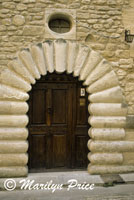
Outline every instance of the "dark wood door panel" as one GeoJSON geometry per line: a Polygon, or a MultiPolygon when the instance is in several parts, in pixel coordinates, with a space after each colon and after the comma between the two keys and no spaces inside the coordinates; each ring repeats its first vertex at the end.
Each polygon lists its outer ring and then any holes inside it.
{"type": "Polygon", "coordinates": [[[87,144],[87,136],[77,136],[75,139],[75,147],[76,151],[75,158],[76,159],[75,162],[76,165],[74,166],[81,167],[86,167],[88,162],[87,155],[88,151],[87,144]]]}
{"type": "Polygon", "coordinates": [[[56,167],[65,167],[66,165],[67,148],[66,140],[66,136],[64,135],[54,135],[53,138],[53,166],[56,167]]]}
{"type": "Polygon", "coordinates": [[[75,135],[83,135],[87,136],[88,130],[88,126],[82,125],[77,125],[74,131],[75,133],[75,135]]]}
{"type": "Polygon", "coordinates": [[[43,135],[30,135],[30,158],[31,168],[40,168],[45,167],[46,163],[46,137],[43,135]]]}
{"type": "Polygon", "coordinates": [[[87,103],[88,105],[87,95],[81,96],[81,87],[83,87],[81,82],[79,82],[77,78],[74,78],[69,75],[48,74],[46,77],[42,77],[33,87],[32,91],[30,92],[29,109],[29,124],[28,126],[30,134],[29,140],[30,146],[29,150],[30,154],[30,168],[38,168],[42,169],[57,168],[79,168],[87,166],[87,158],[88,124],[88,120],[87,103]]]}
{"type": "Polygon", "coordinates": [[[53,88],[52,93],[52,124],[66,124],[67,122],[67,111],[68,107],[67,102],[67,91],[62,89],[63,90],[59,89],[55,89],[55,91],[53,88]]]}
{"type": "Polygon", "coordinates": [[[44,90],[33,90],[33,94],[32,92],[33,97],[32,110],[32,124],[46,124],[46,91],[44,90]]]}

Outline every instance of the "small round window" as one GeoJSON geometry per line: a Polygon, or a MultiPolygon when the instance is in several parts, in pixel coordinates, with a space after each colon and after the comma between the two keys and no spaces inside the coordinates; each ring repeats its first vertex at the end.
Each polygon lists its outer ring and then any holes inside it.
{"type": "Polygon", "coordinates": [[[50,19],[49,23],[48,24],[50,29],[54,32],[62,34],[62,33],[66,33],[70,31],[71,25],[70,21],[68,19],[64,19],[59,17],[54,18],[50,19]]]}

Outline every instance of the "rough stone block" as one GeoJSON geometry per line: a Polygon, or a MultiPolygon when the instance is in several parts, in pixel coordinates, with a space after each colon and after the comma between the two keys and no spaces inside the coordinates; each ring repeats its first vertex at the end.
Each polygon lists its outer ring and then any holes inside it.
{"type": "Polygon", "coordinates": [[[35,36],[44,34],[44,27],[40,26],[30,26],[26,25],[28,26],[24,26],[23,33],[24,36],[35,36]]]}

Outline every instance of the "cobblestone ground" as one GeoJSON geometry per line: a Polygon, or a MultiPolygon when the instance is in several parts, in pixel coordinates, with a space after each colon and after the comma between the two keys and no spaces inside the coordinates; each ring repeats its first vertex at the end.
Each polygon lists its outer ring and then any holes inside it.
{"type": "Polygon", "coordinates": [[[38,191],[32,190],[34,191],[25,190],[5,191],[0,191],[0,200],[44,200],[134,200],[134,185],[132,184],[130,185],[122,185],[124,186],[119,185],[117,186],[105,188],[106,187],[99,187],[97,188],[93,191],[83,191],[77,190],[75,189],[68,192],[65,188],[61,191],[57,191],[53,193],[49,191],[42,191],[36,190],[38,191]]]}
{"type": "Polygon", "coordinates": [[[128,195],[130,196],[126,195],[128,196],[124,195],[126,196],[122,195],[124,196],[110,196],[106,197],[102,196],[96,196],[89,198],[85,199],[88,200],[134,200],[134,195],[128,195]]]}

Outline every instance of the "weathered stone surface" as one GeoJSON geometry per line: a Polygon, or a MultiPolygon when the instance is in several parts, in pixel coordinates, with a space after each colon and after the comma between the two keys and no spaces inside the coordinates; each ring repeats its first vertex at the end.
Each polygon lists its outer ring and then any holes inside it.
{"type": "Polygon", "coordinates": [[[17,10],[22,11],[27,9],[27,6],[24,4],[20,3],[16,6],[17,10]]]}
{"type": "Polygon", "coordinates": [[[90,102],[99,103],[120,103],[124,102],[124,98],[122,94],[121,88],[118,86],[114,87],[109,89],[107,89],[103,91],[99,92],[89,95],[88,99],[89,99],[90,102]]]}
{"type": "Polygon", "coordinates": [[[127,129],[125,130],[126,134],[125,140],[130,141],[134,141],[134,130],[132,129],[127,129]]]}
{"type": "Polygon", "coordinates": [[[88,110],[91,115],[98,116],[126,116],[127,114],[127,105],[115,103],[91,103],[90,105],[89,103],[88,110]]]}
{"type": "Polygon", "coordinates": [[[90,1],[92,0],[82,0],[82,3],[85,4],[90,4],[90,1]]]}
{"type": "Polygon", "coordinates": [[[23,33],[24,36],[35,36],[44,34],[44,27],[38,26],[30,26],[26,25],[28,26],[24,26],[23,33]]]}
{"type": "Polygon", "coordinates": [[[28,91],[31,90],[31,85],[28,83],[26,81],[16,74],[8,69],[9,68],[0,68],[0,83],[10,85],[10,86],[15,87],[19,89],[24,91],[28,91]],[[8,78],[8,83],[7,81],[8,78]]]}
{"type": "Polygon", "coordinates": [[[134,120],[134,115],[128,115],[126,119],[126,128],[133,129],[134,129],[134,122],[133,124],[134,120]]]}
{"type": "Polygon", "coordinates": [[[131,4],[132,0],[130,0],[130,5],[132,5],[128,8],[130,9],[127,8],[123,9],[122,13],[122,17],[123,23],[126,29],[130,30],[132,33],[134,30],[133,19],[134,15],[133,10],[134,6],[133,3],[131,4]]]}
{"type": "Polygon", "coordinates": [[[94,29],[98,29],[98,30],[102,29],[103,25],[101,24],[94,24],[93,27],[94,29]]]}
{"type": "Polygon", "coordinates": [[[37,67],[34,62],[30,52],[29,53],[29,49],[25,50],[24,50],[20,52],[19,53],[19,57],[22,62],[27,68],[34,78],[35,78],[39,79],[40,77],[40,75],[37,67]]]}
{"type": "Polygon", "coordinates": [[[97,1],[97,0],[93,3],[100,5],[102,5],[106,3],[106,0],[101,0],[97,1]]]}
{"type": "Polygon", "coordinates": [[[119,76],[123,76],[123,77],[127,75],[127,72],[125,70],[119,69],[117,72],[117,73],[119,76]]]}
{"type": "Polygon", "coordinates": [[[15,15],[13,18],[13,24],[17,26],[20,26],[24,24],[25,23],[25,19],[24,16],[20,15],[15,15]]]}
{"type": "Polygon", "coordinates": [[[134,171],[134,166],[132,165],[114,165],[116,166],[110,165],[107,167],[107,165],[91,165],[91,163],[88,167],[88,172],[91,174],[116,174],[129,173],[134,171]]]}
{"type": "Polygon", "coordinates": [[[92,128],[90,129],[89,129],[88,133],[91,138],[95,140],[109,141],[113,141],[124,140],[126,135],[126,137],[127,137],[124,129],[122,128],[92,128]]]}
{"type": "Polygon", "coordinates": [[[103,76],[107,73],[111,71],[112,68],[110,64],[104,59],[96,66],[96,67],[89,75],[84,83],[84,85],[89,85],[94,82],[101,78],[103,76]]]}
{"type": "Polygon", "coordinates": [[[128,50],[123,51],[125,50],[118,50],[116,51],[116,55],[118,58],[122,58],[122,57],[127,59],[128,57],[129,59],[130,53],[128,50]]]}
{"type": "Polygon", "coordinates": [[[79,12],[78,14],[78,18],[87,19],[89,19],[89,13],[86,14],[86,16],[84,12],[79,12]]]}
{"type": "Polygon", "coordinates": [[[113,44],[109,43],[108,45],[107,43],[106,49],[109,51],[115,51],[117,47],[116,44],[113,44]]]}
{"type": "Polygon", "coordinates": [[[28,168],[26,166],[22,167],[18,166],[18,167],[15,166],[11,167],[7,167],[3,166],[5,167],[0,167],[0,176],[1,178],[12,177],[23,177],[27,176],[28,172],[28,168]]]}
{"type": "Polygon", "coordinates": [[[9,128],[5,127],[7,128],[0,128],[0,140],[5,140],[3,141],[8,140],[26,140],[28,136],[28,130],[25,128],[17,128],[7,127],[9,128]]]}
{"type": "Polygon", "coordinates": [[[92,84],[87,88],[87,92],[89,93],[93,93],[97,92],[110,88],[117,86],[119,85],[117,84],[119,84],[116,76],[114,72],[115,71],[112,71],[106,74],[101,78],[92,84]]]}
{"type": "Polygon", "coordinates": [[[0,152],[1,154],[6,153],[17,153],[15,152],[19,153],[23,153],[27,152],[28,148],[28,143],[25,141],[0,141],[0,152]]]}
{"type": "Polygon", "coordinates": [[[88,148],[93,152],[133,152],[134,146],[134,141],[92,141],[92,140],[88,142],[88,148]]]}
{"type": "Polygon", "coordinates": [[[94,24],[98,22],[98,20],[96,19],[90,19],[86,21],[90,24],[94,24]]]}
{"type": "Polygon", "coordinates": [[[9,18],[5,18],[7,19],[3,19],[2,22],[3,25],[11,25],[11,19],[9,18]]]}
{"type": "Polygon", "coordinates": [[[28,100],[29,96],[28,94],[23,92],[19,90],[2,84],[0,84],[0,99],[3,100],[11,100],[24,101],[28,100]]]}
{"type": "Polygon", "coordinates": [[[67,60],[67,73],[72,73],[74,69],[75,64],[75,60],[78,52],[78,48],[79,48],[78,44],[77,44],[74,42],[69,42],[68,45],[68,53],[67,57],[68,55],[67,60]]]}
{"type": "Polygon", "coordinates": [[[134,91],[134,83],[132,82],[128,82],[130,83],[127,83],[125,87],[125,91],[130,92],[134,91]]]}
{"type": "Polygon", "coordinates": [[[35,79],[33,77],[29,72],[25,66],[18,60],[14,60],[8,63],[8,67],[12,70],[16,72],[25,79],[29,82],[33,84],[35,83],[35,79]]]}
{"type": "Polygon", "coordinates": [[[120,65],[126,65],[133,64],[133,59],[131,58],[129,59],[120,59],[119,62],[120,65]]]}
{"type": "Polygon", "coordinates": [[[98,52],[92,51],[91,51],[87,60],[86,64],[85,65],[80,72],[80,80],[85,80],[87,77],[96,66],[102,59],[102,58],[98,52]]]}
{"type": "Polygon", "coordinates": [[[58,73],[62,73],[66,70],[67,60],[67,44],[65,40],[60,39],[54,42],[55,60],[55,71],[60,72],[58,73]]]}
{"type": "Polygon", "coordinates": [[[74,72],[74,76],[79,76],[81,70],[89,54],[90,50],[87,46],[81,46],[80,45],[79,50],[75,63],[74,72]]]}
{"type": "Polygon", "coordinates": [[[15,9],[15,3],[11,2],[3,2],[2,5],[2,7],[9,9],[15,9]]]}
{"type": "Polygon", "coordinates": [[[46,73],[47,68],[46,70],[46,65],[43,51],[42,46],[43,45],[39,45],[37,46],[33,46],[31,47],[31,51],[33,59],[36,64],[36,65],[38,68],[39,72],[41,75],[45,75],[47,72],[46,73]]]}
{"type": "Polygon", "coordinates": [[[28,110],[28,104],[25,102],[21,102],[7,101],[0,101],[0,113],[3,114],[26,114],[26,113],[28,110]]]}
{"type": "Polygon", "coordinates": [[[126,126],[126,117],[116,117],[118,116],[114,117],[112,117],[106,116],[108,117],[96,116],[92,116],[94,117],[89,117],[89,120],[88,121],[91,126],[95,128],[125,128],[126,126]]]}
{"type": "Polygon", "coordinates": [[[0,28],[0,33],[2,31],[6,31],[6,26],[5,25],[1,25],[0,28]]]}
{"type": "Polygon", "coordinates": [[[54,59],[53,55],[54,53],[54,49],[52,41],[47,41],[42,44],[44,52],[45,59],[46,61],[47,69],[51,74],[54,70],[54,59]]]}
{"type": "Polygon", "coordinates": [[[0,165],[1,167],[8,166],[24,166],[26,165],[28,161],[28,157],[27,154],[21,154],[23,153],[19,154],[18,153],[16,154],[6,154],[6,157],[5,154],[0,154],[0,165]]]}
{"type": "Polygon", "coordinates": [[[109,164],[122,164],[123,162],[123,155],[120,153],[95,153],[93,154],[89,153],[88,155],[88,159],[90,160],[92,164],[96,164],[100,165],[104,164],[102,165],[109,164]]]}
{"type": "Polygon", "coordinates": [[[123,153],[123,158],[124,162],[123,163],[127,165],[134,165],[134,151],[132,152],[127,152],[123,153]]]}
{"type": "Polygon", "coordinates": [[[13,116],[7,115],[0,115],[0,127],[25,127],[28,123],[28,117],[25,115],[11,115],[13,116]]]}

